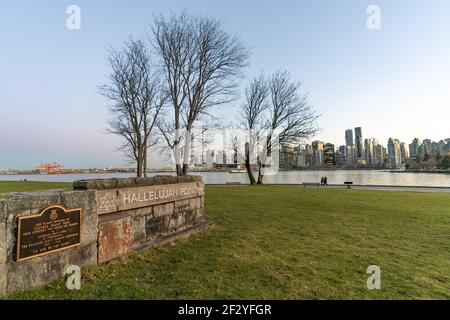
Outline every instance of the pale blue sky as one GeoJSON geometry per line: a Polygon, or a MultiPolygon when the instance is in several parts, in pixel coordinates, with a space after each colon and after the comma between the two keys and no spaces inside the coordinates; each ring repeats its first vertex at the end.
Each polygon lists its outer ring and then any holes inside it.
{"type": "MultiPolygon", "coordinates": [[[[31,168],[42,162],[56,161],[68,167],[123,166],[125,162],[115,148],[119,144],[118,139],[105,134],[107,113],[105,100],[97,94],[97,87],[103,83],[108,72],[106,48],[110,45],[117,46],[131,34],[136,37],[146,36],[153,13],[179,12],[184,9],[191,13],[208,15],[224,21],[226,29],[232,33],[238,33],[253,52],[243,85],[261,70],[271,73],[279,69],[288,69],[294,78],[303,81],[305,89],[310,92],[310,100],[322,116],[319,123],[324,131],[315,138],[343,145],[345,129],[362,126],[364,136],[378,138],[383,145],[392,136],[409,143],[415,136],[437,140],[450,137],[450,4],[448,0],[421,1],[391,0],[346,0],[275,1],[253,0],[242,1],[182,0],[124,1],[76,0],[18,1],[1,1],[0,9],[0,168],[31,168]],[[377,32],[366,29],[366,8],[372,4],[379,5],[382,13],[382,29],[377,32]],[[66,7],[72,4],[79,5],[82,11],[81,31],[66,30],[66,7]]],[[[227,111],[228,118],[234,118],[233,111],[227,111]]],[[[154,161],[152,166],[160,166],[160,161],[154,161]]]]}

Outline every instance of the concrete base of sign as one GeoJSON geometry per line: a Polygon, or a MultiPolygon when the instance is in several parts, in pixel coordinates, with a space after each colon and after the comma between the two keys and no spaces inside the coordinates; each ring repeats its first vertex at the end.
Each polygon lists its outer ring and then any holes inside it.
{"type": "MultiPolygon", "coordinates": [[[[0,295],[32,287],[42,286],[63,276],[70,265],[82,266],[100,264],[125,255],[133,250],[138,250],[187,235],[197,230],[201,230],[212,224],[204,220],[204,185],[200,177],[192,176],[181,177],[159,176],[155,178],[92,180],[74,182],[74,190],[60,190],[26,193],[15,193],[0,195],[0,295]],[[80,228],[80,245],[54,252],[48,250],[51,246],[39,246],[39,254],[24,261],[17,261],[18,225],[18,218],[37,215],[50,206],[59,206],[69,210],[82,208],[82,218],[80,228]]],[[[42,226],[38,225],[36,230],[42,233],[42,226]]]]}

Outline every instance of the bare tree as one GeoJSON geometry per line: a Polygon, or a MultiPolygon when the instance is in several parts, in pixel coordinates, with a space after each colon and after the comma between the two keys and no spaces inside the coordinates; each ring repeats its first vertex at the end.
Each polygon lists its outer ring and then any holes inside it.
{"type": "Polygon", "coordinates": [[[318,132],[317,121],[319,116],[309,103],[307,94],[300,92],[301,87],[301,83],[293,82],[288,71],[281,71],[274,74],[269,81],[269,100],[267,125],[266,126],[267,131],[262,153],[258,162],[259,169],[257,185],[263,183],[265,168],[267,165],[267,159],[271,158],[274,144],[282,145],[299,143],[303,139],[309,138],[318,132]]]}
{"type": "Polygon", "coordinates": [[[245,164],[249,179],[251,184],[257,184],[252,169],[252,165],[256,159],[253,159],[255,154],[259,138],[264,126],[264,114],[268,107],[267,100],[269,90],[267,82],[263,74],[262,74],[257,78],[255,78],[245,90],[246,102],[241,106],[240,115],[242,126],[246,131],[248,140],[247,140],[245,148],[245,164]]]}
{"type": "Polygon", "coordinates": [[[211,18],[192,16],[183,13],[179,15],[172,15],[168,20],[161,16],[155,18],[153,27],[154,47],[160,58],[173,110],[172,114],[174,121],[165,121],[163,125],[159,126],[161,133],[174,153],[177,175],[184,175],[188,174],[191,137],[191,131],[194,124],[203,115],[208,115],[211,108],[229,103],[235,98],[237,80],[247,63],[249,52],[237,37],[232,37],[222,30],[222,23],[211,18]],[[180,150],[180,139],[184,135],[184,150],[180,150]]]}
{"type": "Polygon", "coordinates": [[[109,62],[112,70],[107,83],[100,87],[100,93],[112,102],[109,110],[111,115],[108,132],[121,136],[125,140],[120,148],[126,156],[136,162],[137,177],[141,177],[147,173],[147,158],[148,148],[154,143],[151,136],[166,99],[156,74],[152,71],[149,53],[143,41],[130,39],[125,44],[122,50],[110,49],[109,62]]]}

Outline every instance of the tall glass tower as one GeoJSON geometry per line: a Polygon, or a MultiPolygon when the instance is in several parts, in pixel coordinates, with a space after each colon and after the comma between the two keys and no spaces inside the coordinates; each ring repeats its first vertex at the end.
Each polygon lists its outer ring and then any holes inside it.
{"type": "Polygon", "coordinates": [[[350,145],[354,144],[353,139],[353,130],[351,129],[345,131],[345,136],[346,146],[350,146],[350,145]]]}
{"type": "Polygon", "coordinates": [[[357,159],[365,158],[364,149],[363,137],[362,133],[362,129],[361,127],[357,127],[356,129],[355,127],[355,139],[356,155],[357,159]]]}

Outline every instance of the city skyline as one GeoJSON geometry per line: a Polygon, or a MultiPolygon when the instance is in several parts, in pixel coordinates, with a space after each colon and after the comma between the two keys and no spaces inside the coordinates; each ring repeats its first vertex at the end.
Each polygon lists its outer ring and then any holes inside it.
{"type": "MultiPolygon", "coordinates": [[[[446,118],[450,118],[450,96],[447,87],[450,82],[450,44],[441,40],[450,37],[450,23],[445,13],[450,11],[449,1],[438,1],[435,6],[405,1],[376,1],[382,12],[381,30],[369,30],[366,25],[368,1],[331,3],[327,1],[285,1],[281,3],[264,2],[255,10],[256,2],[237,3],[214,3],[199,0],[188,3],[181,1],[137,1],[132,4],[80,0],[75,2],[82,11],[81,30],[67,30],[66,25],[68,1],[49,1],[43,4],[32,1],[23,1],[12,4],[0,3],[0,35],[3,49],[0,53],[0,66],[4,76],[0,80],[2,88],[0,108],[0,168],[32,168],[40,163],[57,162],[69,167],[125,167],[128,163],[117,150],[121,140],[105,133],[107,126],[107,103],[97,92],[98,86],[104,83],[108,70],[106,49],[110,46],[120,46],[129,35],[139,38],[146,37],[153,14],[187,11],[223,20],[228,32],[238,34],[252,50],[251,65],[247,68],[239,90],[241,97],[225,110],[216,110],[214,114],[225,122],[235,121],[238,105],[242,103],[243,87],[263,69],[269,74],[280,69],[289,69],[293,78],[302,82],[312,104],[321,115],[319,125],[323,130],[310,140],[323,140],[338,146],[345,144],[345,137],[342,133],[350,122],[364,128],[364,137],[376,137],[385,144],[391,136],[408,143],[415,138],[438,140],[447,138],[450,134],[446,118]]],[[[150,168],[162,167],[167,162],[155,151],[150,160],[150,168]]]]}
{"type": "Polygon", "coordinates": [[[330,167],[338,166],[340,168],[388,168],[395,169],[403,167],[413,169],[419,169],[441,167],[445,167],[445,164],[450,155],[450,138],[444,138],[437,141],[433,141],[429,139],[414,138],[411,143],[403,142],[398,139],[391,137],[385,145],[376,138],[364,137],[362,127],[356,127],[352,129],[345,130],[345,145],[334,145],[333,143],[316,140],[296,146],[294,145],[285,145],[280,147],[280,167],[287,170],[298,169],[330,167]]]}
{"type": "MultiPolygon", "coordinates": [[[[327,158],[326,154],[328,151],[328,164],[339,164],[338,160],[339,153],[344,153],[345,161],[340,164],[369,165],[382,164],[385,159],[388,163],[399,167],[407,159],[414,159],[419,153],[423,152],[431,154],[433,145],[444,141],[447,152],[440,154],[442,156],[450,155],[450,137],[435,140],[427,138],[416,137],[409,141],[403,141],[394,137],[390,137],[385,143],[376,137],[365,137],[363,128],[358,126],[344,131],[344,144],[336,144],[327,140],[313,139],[295,144],[285,145],[290,148],[311,148],[311,152],[319,148],[323,152],[319,155],[312,154],[316,159],[317,164],[327,164],[327,158]],[[362,138],[362,154],[358,157],[357,144],[358,138],[362,138]],[[366,161],[365,163],[358,163],[358,159],[366,161]],[[423,151],[421,148],[426,145],[427,150],[423,151]],[[330,160],[330,153],[332,153],[333,160],[330,160]],[[395,148],[392,143],[397,144],[395,148]],[[350,155],[347,148],[350,148],[350,155]],[[381,146],[381,150],[376,149],[381,146]]],[[[227,146],[220,145],[220,144],[211,143],[203,147],[195,150],[190,156],[191,160],[191,165],[204,165],[223,164],[244,164],[243,152],[244,144],[241,143],[237,154],[227,146]]],[[[35,170],[45,166],[52,167],[60,167],[60,169],[111,169],[128,168],[132,169],[134,165],[122,166],[78,167],[65,167],[56,161],[54,162],[42,162],[36,163],[31,167],[0,167],[0,170],[31,170],[35,170]]],[[[151,167],[148,169],[165,169],[170,168],[173,164],[167,160],[161,167],[151,167]]],[[[280,154],[283,152],[283,144],[280,147],[280,154]]],[[[283,161],[280,156],[280,163],[283,161]]],[[[216,138],[215,141],[220,140],[216,138]]]]}

